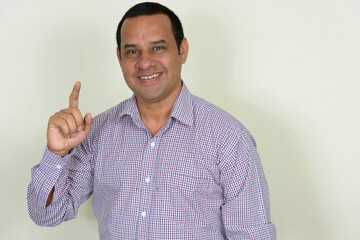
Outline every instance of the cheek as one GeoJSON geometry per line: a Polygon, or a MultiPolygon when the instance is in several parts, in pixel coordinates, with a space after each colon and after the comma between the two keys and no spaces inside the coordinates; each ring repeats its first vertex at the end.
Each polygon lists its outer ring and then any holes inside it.
{"type": "Polygon", "coordinates": [[[172,74],[177,75],[179,75],[181,70],[182,63],[181,62],[178,58],[174,59],[173,59],[170,66],[171,66],[172,74]]]}
{"type": "Polygon", "coordinates": [[[126,76],[130,75],[133,71],[133,66],[132,68],[131,64],[127,63],[123,63],[122,67],[121,67],[124,77],[126,74],[126,76]]]}
{"type": "Polygon", "coordinates": [[[167,69],[168,72],[172,72],[177,70],[178,68],[178,59],[173,57],[170,58],[162,59],[159,62],[163,67],[167,69]]]}

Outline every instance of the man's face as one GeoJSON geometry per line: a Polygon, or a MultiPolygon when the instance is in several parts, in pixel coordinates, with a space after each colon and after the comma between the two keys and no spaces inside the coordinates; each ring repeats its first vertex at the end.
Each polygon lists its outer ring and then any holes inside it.
{"type": "Polygon", "coordinates": [[[124,21],[121,31],[121,53],[118,52],[118,57],[126,83],[135,94],[138,101],[144,101],[141,103],[152,103],[176,99],[181,89],[181,66],[186,60],[188,49],[188,44],[185,38],[180,47],[180,55],[179,53],[173,33],[169,17],[163,14],[157,14],[155,15],[147,15],[130,18],[124,21]]]}

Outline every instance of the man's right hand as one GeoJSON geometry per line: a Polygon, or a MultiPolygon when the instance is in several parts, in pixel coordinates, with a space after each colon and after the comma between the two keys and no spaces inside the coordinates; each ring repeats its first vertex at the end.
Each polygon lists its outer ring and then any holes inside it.
{"type": "Polygon", "coordinates": [[[82,116],[78,108],[79,98],[79,94],[81,86],[80,82],[76,82],[71,93],[69,100],[69,108],[61,110],[50,117],[48,125],[47,133],[47,137],[48,149],[52,152],[62,157],[66,156],[70,151],[73,148],[80,144],[88,135],[91,129],[92,123],[92,118],[91,114],[87,113],[84,118],[82,116]]]}

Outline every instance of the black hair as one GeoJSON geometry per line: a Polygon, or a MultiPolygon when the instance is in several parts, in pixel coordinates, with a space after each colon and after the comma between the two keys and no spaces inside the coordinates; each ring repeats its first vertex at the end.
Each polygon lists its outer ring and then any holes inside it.
{"type": "Polygon", "coordinates": [[[165,14],[170,18],[172,29],[178,49],[180,55],[180,46],[184,37],[182,25],[180,20],[173,11],[166,7],[158,3],[152,2],[144,2],[135,5],[128,10],[123,17],[119,23],[116,34],[116,39],[119,51],[121,50],[121,29],[123,24],[126,19],[138,16],[145,15],[165,14]]]}

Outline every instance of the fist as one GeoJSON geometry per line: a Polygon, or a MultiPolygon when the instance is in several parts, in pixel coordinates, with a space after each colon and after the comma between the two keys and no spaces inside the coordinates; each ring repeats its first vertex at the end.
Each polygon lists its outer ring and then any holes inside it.
{"type": "Polygon", "coordinates": [[[83,119],[81,112],[78,108],[79,99],[79,95],[81,86],[80,82],[76,82],[70,95],[69,100],[69,108],[60,111],[51,116],[48,123],[47,136],[47,141],[49,150],[58,155],[63,157],[69,153],[71,149],[75,147],[81,143],[88,135],[91,129],[92,123],[92,116],[88,112],[83,119]]]}

